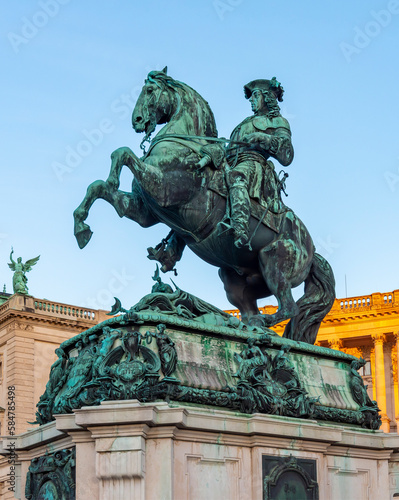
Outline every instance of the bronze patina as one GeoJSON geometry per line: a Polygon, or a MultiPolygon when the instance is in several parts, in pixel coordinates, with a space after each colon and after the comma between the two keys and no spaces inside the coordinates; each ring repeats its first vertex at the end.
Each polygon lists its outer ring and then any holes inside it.
{"type": "Polygon", "coordinates": [[[13,272],[13,292],[15,293],[28,294],[29,292],[27,284],[28,280],[26,275],[39,260],[40,256],[27,260],[24,264],[22,261],[22,257],[18,257],[16,262],[14,261],[12,256],[14,252],[12,247],[10,255],[10,260],[11,262],[7,264],[13,272]]]}
{"type": "Polygon", "coordinates": [[[283,98],[283,88],[277,80],[254,80],[244,87],[245,95],[250,100],[254,114],[235,128],[229,140],[218,137],[214,116],[207,102],[193,88],[167,75],[166,68],[162,71],[150,71],[133,112],[132,120],[134,131],[145,134],[142,145],[149,141],[149,148],[140,159],[128,146],[112,152],[110,173],[106,181],[98,180],[89,185],[85,198],[74,213],[75,233],[80,249],[87,244],[93,234],[85,222],[94,201],[101,197],[112,204],[120,217],[126,217],[146,228],[161,222],[172,228],[169,234],[158,246],[149,249],[149,257],[161,262],[163,271],[172,270],[186,245],[203,260],[219,268],[219,275],[223,282],[228,300],[240,310],[243,322],[267,328],[290,318],[284,336],[314,344],[320,323],[332,306],[335,297],[333,272],[326,260],[315,252],[314,244],[304,224],[282,200],[281,195],[286,175],[281,178],[276,174],[271,158],[286,166],[292,162],[293,152],[289,123],[281,116],[278,102],[283,98]],[[278,299],[278,311],[270,315],[259,315],[256,300],[273,295],[278,299]],[[134,177],[131,192],[119,190],[119,179],[123,166],[128,166],[134,177]],[[305,282],[304,296],[295,302],[290,290],[305,282]],[[152,140],[151,136],[158,124],[165,124],[152,140]]]}

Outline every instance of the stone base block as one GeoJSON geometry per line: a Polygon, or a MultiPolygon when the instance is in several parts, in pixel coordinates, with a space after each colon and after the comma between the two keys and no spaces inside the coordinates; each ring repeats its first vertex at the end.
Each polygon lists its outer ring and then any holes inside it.
{"type": "MultiPolygon", "coordinates": [[[[299,498],[302,490],[312,498],[327,500],[347,499],[358,500],[390,499],[399,489],[397,482],[399,475],[398,455],[399,437],[348,425],[332,424],[314,420],[257,414],[251,415],[217,409],[164,403],[140,403],[136,400],[113,402],[105,402],[98,406],[78,409],[71,414],[57,415],[55,421],[17,437],[17,451],[20,462],[20,498],[24,499],[27,474],[30,466],[29,481],[34,482],[38,472],[32,468],[32,459],[51,453],[53,465],[57,451],[60,458],[62,450],[75,448],[76,473],[74,477],[77,500],[125,500],[129,499],[156,500],[261,500],[280,487],[282,478],[286,496],[280,498],[299,498]]],[[[45,491],[56,491],[56,486],[47,485],[45,491]]],[[[67,477],[69,473],[63,463],[63,475],[67,477]]]]}

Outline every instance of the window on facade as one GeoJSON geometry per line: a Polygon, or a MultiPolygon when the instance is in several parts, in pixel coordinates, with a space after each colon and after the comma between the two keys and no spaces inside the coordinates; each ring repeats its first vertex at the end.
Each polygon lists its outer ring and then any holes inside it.
{"type": "Polygon", "coordinates": [[[359,374],[362,376],[367,376],[371,375],[371,365],[370,361],[367,361],[365,365],[359,369],[359,374]]]}

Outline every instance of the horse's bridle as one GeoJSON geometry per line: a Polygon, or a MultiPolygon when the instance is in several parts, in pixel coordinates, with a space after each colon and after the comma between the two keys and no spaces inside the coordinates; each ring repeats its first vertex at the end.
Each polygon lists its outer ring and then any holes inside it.
{"type": "MultiPolygon", "coordinates": [[[[154,83],[158,87],[159,91],[158,90],[158,95],[154,104],[154,110],[156,110],[160,99],[163,92],[167,91],[169,99],[171,99],[171,96],[169,90],[166,85],[162,85],[154,79],[148,79],[145,83],[146,86],[150,83],[154,83]]],[[[155,119],[155,125],[153,129],[146,133],[143,139],[140,144],[140,148],[146,155],[145,147],[145,143],[151,141],[151,136],[155,129],[157,123],[155,119]]],[[[155,97],[155,92],[153,91],[148,99],[148,102],[146,103],[147,111],[148,116],[150,117],[149,109],[149,105],[152,104],[152,101],[155,97]]],[[[149,123],[153,123],[151,119],[149,123]]],[[[155,111],[154,115],[157,112],[155,111]]]]}

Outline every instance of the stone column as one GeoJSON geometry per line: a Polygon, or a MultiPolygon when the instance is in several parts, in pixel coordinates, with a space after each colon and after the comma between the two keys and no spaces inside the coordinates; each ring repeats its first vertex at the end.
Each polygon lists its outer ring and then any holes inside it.
{"type": "Polygon", "coordinates": [[[371,373],[372,377],[372,389],[373,395],[372,399],[375,400],[377,400],[376,391],[376,379],[375,360],[375,350],[376,349],[372,348],[370,354],[371,373]]]}
{"type": "Polygon", "coordinates": [[[384,365],[384,356],[383,345],[386,340],[386,336],[383,334],[377,333],[371,335],[374,342],[375,350],[375,363],[376,397],[378,405],[381,411],[381,416],[382,424],[381,428],[383,431],[388,433],[390,428],[390,421],[387,415],[386,392],[385,370],[384,365]]]}
{"type": "Polygon", "coordinates": [[[399,433],[399,392],[398,379],[399,365],[398,367],[399,359],[399,330],[394,333],[395,342],[392,349],[391,354],[393,373],[394,390],[395,418],[397,426],[397,433],[399,433]]]}

